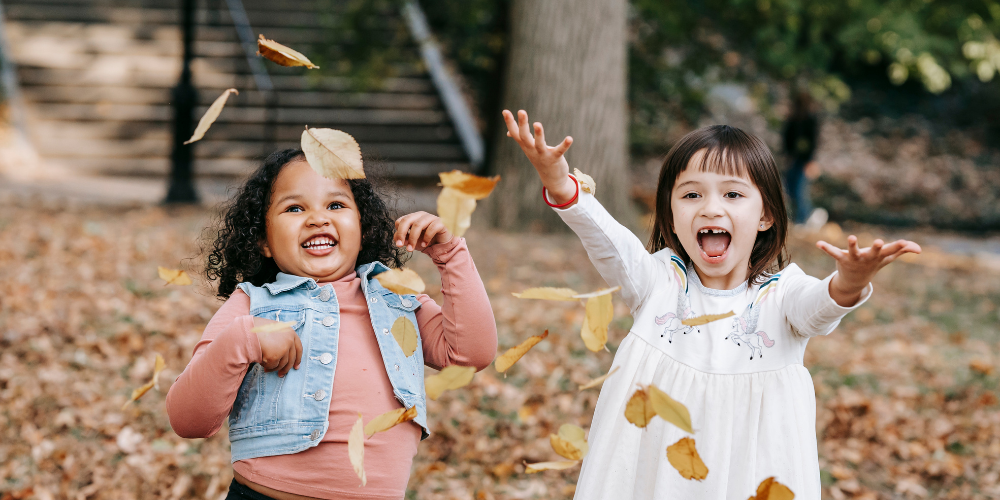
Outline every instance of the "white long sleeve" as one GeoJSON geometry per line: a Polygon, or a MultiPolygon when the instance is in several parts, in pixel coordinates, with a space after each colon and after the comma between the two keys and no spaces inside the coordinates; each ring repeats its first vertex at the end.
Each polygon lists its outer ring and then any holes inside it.
{"type": "Polygon", "coordinates": [[[810,337],[827,335],[835,329],[845,315],[861,306],[871,295],[873,288],[870,283],[863,291],[857,303],[850,307],[842,307],[834,301],[829,292],[830,282],[837,273],[835,272],[823,280],[805,274],[793,263],[783,272],[782,280],[783,294],[782,309],[793,333],[805,337],[810,337]]]}

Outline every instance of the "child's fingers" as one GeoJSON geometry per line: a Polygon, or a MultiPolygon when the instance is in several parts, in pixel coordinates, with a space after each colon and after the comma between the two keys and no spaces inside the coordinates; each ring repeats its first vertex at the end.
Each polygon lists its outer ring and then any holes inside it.
{"type": "Polygon", "coordinates": [[[860,258],[860,249],[859,249],[857,237],[851,234],[848,238],[848,252],[851,257],[855,259],[860,258]]]}
{"type": "Polygon", "coordinates": [[[845,252],[841,249],[822,240],[816,243],[817,247],[825,252],[836,260],[840,260],[844,256],[845,252]]]}
{"type": "Polygon", "coordinates": [[[528,122],[528,114],[523,110],[518,110],[518,119],[519,135],[521,140],[522,146],[530,148],[534,147],[534,142],[528,122]]]}
{"type": "Polygon", "coordinates": [[[425,229],[429,222],[426,218],[419,218],[410,225],[407,241],[407,250],[411,252],[418,248],[418,244],[422,235],[425,231],[425,229]]]}
{"type": "Polygon", "coordinates": [[[515,118],[510,111],[505,109],[502,113],[503,118],[508,130],[507,135],[513,138],[520,143],[519,128],[515,118]]]}
{"type": "Polygon", "coordinates": [[[559,155],[563,155],[569,149],[573,142],[573,138],[570,136],[566,136],[562,142],[553,149],[553,152],[559,155]]]}
{"type": "Polygon", "coordinates": [[[880,257],[881,253],[884,243],[884,241],[880,239],[876,239],[866,253],[869,258],[876,259],[880,257]]]}
{"type": "Polygon", "coordinates": [[[300,338],[295,334],[294,341],[295,353],[295,357],[294,368],[297,369],[300,367],[303,351],[303,347],[300,338]]]}
{"type": "Polygon", "coordinates": [[[434,238],[446,229],[443,223],[437,218],[433,218],[423,233],[423,237],[421,243],[421,247],[425,247],[431,244],[434,238]]]}
{"type": "Polygon", "coordinates": [[[415,220],[419,219],[421,213],[412,213],[400,217],[396,222],[396,232],[393,237],[396,245],[400,247],[404,246],[408,237],[408,234],[411,230],[412,225],[415,220]]]}
{"type": "Polygon", "coordinates": [[[880,256],[888,256],[893,254],[905,247],[905,240],[898,240],[891,243],[887,244],[881,248],[880,256]]]}
{"type": "Polygon", "coordinates": [[[543,126],[540,122],[534,122],[535,145],[535,149],[539,154],[543,154],[547,153],[547,146],[545,142],[543,126]]]}

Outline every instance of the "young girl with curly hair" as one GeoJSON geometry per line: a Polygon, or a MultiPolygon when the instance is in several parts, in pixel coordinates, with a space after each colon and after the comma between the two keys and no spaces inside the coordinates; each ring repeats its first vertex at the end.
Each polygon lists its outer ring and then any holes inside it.
{"type": "Polygon", "coordinates": [[[228,415],[234,474],[228,499],[403,499],[417,443],[428,434],[423,375],[424,365],[439,368],[450,365],[485,367],[491,363],[497,348],[496,328],[488,297],[463,238],[453,236],[436,216],[420,211],[395,219],[369,179],[330,180],[314,172],[299,149],[274,152],[249,178],[228,206],[207,264],[207,276],[218,280],[218,295],[226,300],[207,326],[189,364],[167,393],[167,409],[172,428],[183,438],[205,438],[217,433],[228,415]],[[435,262],[441,275],[443,307],[425,295],[398,295],[383,287],[375,276],[400,264],[404,245],[407,251],[421,250],[435,262]],[[347,452],[348,435],[360,411],[367,420],[399,407],[417,407],[416,418],[365,440],[366,486],[361,488],[347,452]],[[418,348],[408,357],[389,330],[400,316],[409,319],[418,329],[418,348]],[[253,327],[287,321],[292,325],[269,333],[253,333],[253,327]]]}

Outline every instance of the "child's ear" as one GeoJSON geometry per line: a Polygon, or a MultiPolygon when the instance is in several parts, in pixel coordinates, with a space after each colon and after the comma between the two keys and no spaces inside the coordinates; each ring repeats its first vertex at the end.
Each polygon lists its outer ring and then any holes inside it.
{"type": "Polygon", "coordinates": [[[273,258],[271,251],[268,245],[266,240],[262,240],[259,244],[260,245],[261,253],[267,258],[273,258]]]}
{"type": "Polygon", "coordinates": [[[773,219],[769,216],[765,214],[765,215],[761,217],[758,227],[758,230],[761,232],[766,231],[772,227],[773,223],[773,219]]]}

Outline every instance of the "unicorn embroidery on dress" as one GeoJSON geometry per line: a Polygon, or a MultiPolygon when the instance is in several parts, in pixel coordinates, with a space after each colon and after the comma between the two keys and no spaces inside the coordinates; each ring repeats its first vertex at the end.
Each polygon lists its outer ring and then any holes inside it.
{"type": "Polygon", "coordinates": [[[669,333],[668,342],[672,344],[672,339],[675,333],[679,332],[686,334],[692,331],[699,331],[696,327],[685,325],[681,321],[695,316],[688,303],[687,297],[688,287],[686,272],[686,267],[678,257],[672,255],[670,265],[674,271],[678,282],[679,288],[683,290],[683,294],[678,290],[678,299],[676,308],[676,312],[669,312],[661,316],[655,316],[655,323],[660,326],[665,326],[661,338],[669,333]]]}
{"type": "Polygon", "coordinates": [[[725,339],[730,339],[738,346],[745,344],[751,349],[750,358],[753,361],[755,353],[760,359],[764,347],[771,348],[775,342],[763,331],[756,331],[758,321],[762,304],[776,288],[780,273],[769,278],[760,288],[756,298],[741,315],[734,319],[731,333],[725,339]]]}

